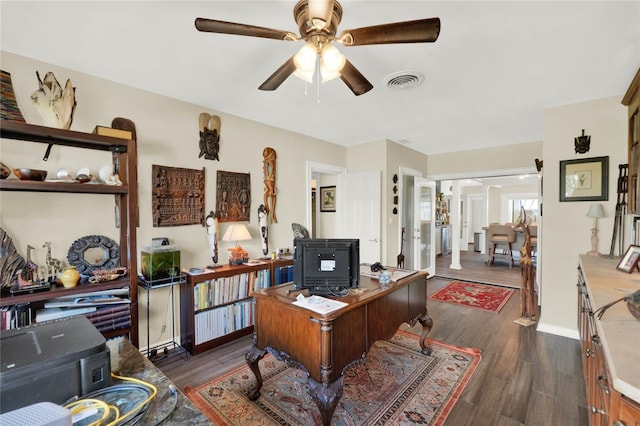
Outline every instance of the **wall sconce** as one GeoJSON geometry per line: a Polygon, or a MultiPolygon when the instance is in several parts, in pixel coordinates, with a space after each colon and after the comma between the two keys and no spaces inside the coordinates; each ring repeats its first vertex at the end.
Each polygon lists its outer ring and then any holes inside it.
{"type": "Polygon", "coordinates": [[[578,153],[583,154],[589,151],[590,147],[590,135],[585,135],[585,131],[586,130],[582,129],[582,135],[575,138],[574,142],[575,146],[575,152],[578,153]]]}

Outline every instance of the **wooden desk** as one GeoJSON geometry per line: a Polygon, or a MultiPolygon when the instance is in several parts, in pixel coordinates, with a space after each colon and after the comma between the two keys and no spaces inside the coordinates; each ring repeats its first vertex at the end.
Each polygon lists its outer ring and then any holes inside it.
{"type": "Polygon", "coordinates": [[[257,385],[250,397],[253,401],[259,397],[263,381],[257,362],[268,352],[291,366],[307,371],[310,394],[320,411],[324,424],[328,425],[342,393],[342,373],[353,364],[362,360],[375,341],[390,339],[404,321],[412,326],[419,322],[424,327],[419,341],[424,354],[431,354],[431,349],[426,342],[426,338],[431,329],[433,323],[427,312],[427,294],[426,273],[418,272],[390,285],[388,289],[381,289],[377,280],[362,276],[359,283],[363,293],[353,293],[339,299],[349,305],[336,311],[323,315],[292,304],[299,292],[292,290],[294,284],[286,284],[254,292],[255,304],[255,321],[254,342],[246,357],[247,363],[256,376],[257,385]]]}

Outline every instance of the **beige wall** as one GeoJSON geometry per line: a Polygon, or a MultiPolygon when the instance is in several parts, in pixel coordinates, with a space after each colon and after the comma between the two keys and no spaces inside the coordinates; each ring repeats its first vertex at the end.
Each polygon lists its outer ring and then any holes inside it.
{"type": "MultiPolygon", "coordinates": [[[[577,304],[576,288],[578,255],[591,249],[590,237],[593,220],[585,216],[592,202],[559,202],[559,161],[602,156],[609,156],[609,196],[607,201],[602,201],[609,216],[599,220],[599,251],[608,255],[611,242],[615,210],[618,164],[627,164],[626,143],[627,110],[621,103],[622,95],[580,103],[550,108],[544,111],[543,225],[542,246],[540,253],[542,260],[542,312],[538,329],[558,334],[577,337],[577,304]],[[575,154],[574,139],[584,127],[586,135],[591,135],[591,148],[587,154],[575,154]]],[[[631,231],[627,226],[627,242],[631,231]]],[[[612,275],[618,272],[612,269],[612,275]]]]}
{"type": "Polygon", "coordinates": [[[471,150],[433,155],[429,155],[427,160],[428,176],[436,178],[443,176],[450,178],[460,175],[464,177],[485,176],[487,171],[498,171],[520,169],[531,169],[535,171],[535,158],[541,158],[543,141],[536,141],[476,150],[471,150]]]}

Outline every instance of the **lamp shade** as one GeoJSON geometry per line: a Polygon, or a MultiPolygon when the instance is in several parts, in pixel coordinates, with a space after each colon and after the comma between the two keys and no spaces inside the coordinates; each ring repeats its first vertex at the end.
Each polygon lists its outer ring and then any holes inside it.
{"type": "Polygon", "coordinates": [[[596,218],[606,217],[606,213],[602,205],[603,204],[595,203],[590,206],[590,207],[586,215],[587,217],[596,218]]]}
{"type": "Polygon", "coordinates": [[[227,229],[222,239],[224,241],[236,241],[251,240],[252,238],[245,224],[231,224],[227,229]]]}

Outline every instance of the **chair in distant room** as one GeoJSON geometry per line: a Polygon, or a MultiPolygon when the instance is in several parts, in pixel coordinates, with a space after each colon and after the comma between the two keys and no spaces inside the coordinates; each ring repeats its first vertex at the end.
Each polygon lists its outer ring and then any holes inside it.
{"type": "Polygon", "coordinates": [[[495,256],[503,256],[508,259],[510,270],[513,265],[512,243],[516,241],[516,236],[514,228],[511,226],[499,224],[490,224],[489,229],[488,236],[491,246],[490,256],[488,262],[488,266],[492,265],[495,259],[495,256]]]}

